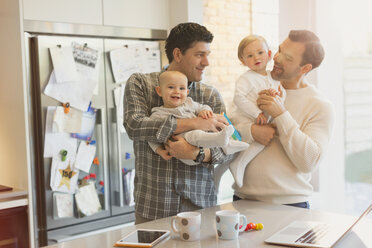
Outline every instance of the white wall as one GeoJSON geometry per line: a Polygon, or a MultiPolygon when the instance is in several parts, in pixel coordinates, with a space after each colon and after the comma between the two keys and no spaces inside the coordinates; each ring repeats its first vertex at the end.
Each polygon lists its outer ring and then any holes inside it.
{"type": "Polygon", "coordinates": [[[21,8],[18,1],[10,0],[1,0],[0,3],[0,94],[0,184],[2,184],[26,190],[28,186],[27,175],[28,153],[28,133],[26,133],[25,98],[23,81],[25,83],[23,71],[24,64],[22,60],[23,56],[23,46],[21,29],[14,28],[22,25],[20,12],[21,8]]]}
{"type": "Polygon", "coordinates": [[[332,101],[335,107],[336,117],[333,135],[327,156],[323,161],[320,173],[320,195],[316,196],[317,203],[324,203],[315,206],[329,211],[344,212],[345,191],[344,166],[345,153],[344,144],[345,140],[344,135],[344,114],[343,81],[343,65],[341,41],[341,34],[340,29],[343,27],[336,21],[338,0],[327,0],[329,1],[316,0],[316,11],[317,15],[316,24],[317,32],[324,46],[326,53],[325,59],[318,70],[318,80],[319,78],[318,88],[327,94],[328,98],[332,101]]]}

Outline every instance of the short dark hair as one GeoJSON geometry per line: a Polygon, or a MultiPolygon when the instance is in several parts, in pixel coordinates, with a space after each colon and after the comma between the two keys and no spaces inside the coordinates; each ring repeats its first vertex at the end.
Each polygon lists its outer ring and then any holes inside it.
{"type": "Polygon", "coordinates": [[[323,47],[320,42],[319,38],[312,32],[308,30],[291,30],[288,37],[291,41],[303,43],[305,46],[305,50],[302,57],[302,61],[301,66],[307,64],[311,64],[313,69],[317,68],[320,65],[324,58],[325,53],[323,47]]]}
{"type": "Polygon", "coordinates": [[[170,64],[173,60],[173,50],[178,47],[183,55],[186,51],[186,50],[193,46],[195,42],[203,41],[204,42],[211,43],[213,39],[213,34],[209,31],[203,26],[196,23],[188,23],[183,23],[179,24],[172,29],[167,39],[166,38],[165,51],[170,64]]]}

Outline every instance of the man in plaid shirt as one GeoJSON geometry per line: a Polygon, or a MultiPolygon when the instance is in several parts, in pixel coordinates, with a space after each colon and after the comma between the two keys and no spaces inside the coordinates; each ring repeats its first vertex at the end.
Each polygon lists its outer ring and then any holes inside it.
{"type": "Polygon", "coordinates": [[[134,191],[135,197],[136,224],[173,215],[183,211],[190,211],[202,208],[214,206],[217,198],[213,178],[214,165],[228,162],[233,158],[224,154],[221,148],[204,149],[190,145],[181,137],[173,135],[196,129],[207,131],[217,131],[222,129],[228,124],[226,120],[220,113],[225,111],[224,103],[218,91],[213,87],[200,82],[205,67],[209,65],[208,57],[213,36],[205,27],[195,23],[182,23],[172,29],[166,41],[166,53],[170,64],[167,70],[175,70],[184,73],[188,79],[189,96],[195,101],[210,106],[215,114],[214,118],[204,119],[199,117],[188,119],[177,119],[173,116],[169,116],[166,120],[149,120],[152,108],[163,105],[161,97],[156,93],[155,88],[159,82],[159,72],[145,74],[135,73],[128,80],[125,87],[124,116],[124,125],[129,136],[133,140],[135,156],[135,187],[134,191]],[[149,147],[148,142],[164,143],[169,153],[173,158],[169,160],[164,160],[149,147]],[[183,164],[179,159],[191,159],[201,164],[194,166],[183,164]]]}

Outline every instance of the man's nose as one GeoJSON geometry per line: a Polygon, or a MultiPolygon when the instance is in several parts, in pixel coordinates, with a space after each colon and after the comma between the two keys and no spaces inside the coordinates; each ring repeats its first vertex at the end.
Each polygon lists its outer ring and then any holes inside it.
{"type": "Polygon", "coordinates": [[[209,61],[207,56],[203,56],[201,63],[201,64],[205,66],[209,66],[209,61]]]}
{"type": "Polygon", "coordinates": [[[274,61],[275,62],[279,61],[279,53],[278,52],[276,53],[275,54],[273,59],[274,61]]]}

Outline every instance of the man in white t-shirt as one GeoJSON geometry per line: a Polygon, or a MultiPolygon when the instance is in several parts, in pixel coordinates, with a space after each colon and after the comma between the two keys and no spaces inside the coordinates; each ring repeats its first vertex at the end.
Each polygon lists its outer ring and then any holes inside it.
{"type": "Polygon", "coordinates": [[[318,37],[312,32],[305,30],[292,30],[287,38],[280,46],[274,57],[274,67],[271,73],[272,78],[280,81],[287,94],[285,102],[279,97],[270,95],[266,90],[260,92],[257,102],[259,108],[273,117],[273,125],[260,125],[252,124],[247,127],[251,130],[249,139],[254,140],[266,146],[264,150],[251,161],[246,168],[242,187],[234,186],[235,191],[234,200],[243,199],[257,200],[272,203],[290,205],[300,207],[309,208],[309,198],[313,192],[313,188],[310,182],[312,172],[316,169],[324,155],[330,140],[334,121],[334,110],[332,104],[312,85],[307,83],[304,78],[306,74],[320,65],[324,57],[324,51],[318,37]]]}

